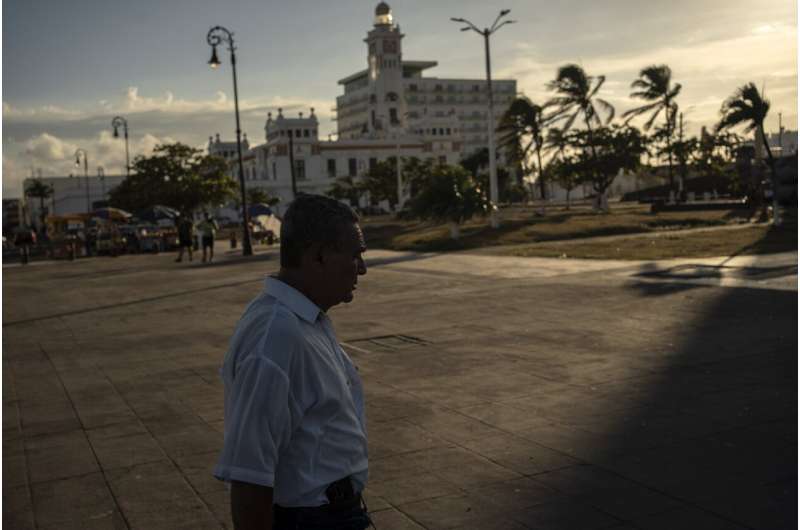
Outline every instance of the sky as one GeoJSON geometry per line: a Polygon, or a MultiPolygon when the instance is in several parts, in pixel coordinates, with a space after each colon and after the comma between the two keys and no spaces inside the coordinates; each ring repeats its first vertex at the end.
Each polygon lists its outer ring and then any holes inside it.
{"type": "MultiPolygon", "coordinates": [[[[282,106],[286,115],[315,108],[322,137],[335,130],[332,109],[341,90],[336,81],[366,67],[365,35],[372,26],[376,2],[360,0],[212,0],[4,0],[2,8],[2,197],[20,197],[23,180],[33,174],[64,176],[74,172],[75,149],[87,150],[90,175],[101,165],[107,175],[124,173],[125,149],[123,141],[112,137],[111,119],[121,114],[129,123],[131,157],[148,154],[160,143],[179,141],[202,148],[216,132],[229,141],[235,138],[232,79],[228,52],[219,49],[222,66],[214,71],[206,65],[211,53],[205,37],[211,26],[222,25],[235,33],[242,128],[252,145],[263,143],[266,114],[282,106]]],[[[396,0],[389,3],[404,34],[403,60],[436,60],[439,66],[425,72],[428,76],[485,79],[482,38],[472,32],[461,32],[449,17],[464,17],[480,27],[490,25],[501,9],[510,9],[515,24],[505,26],[491,39],[493,77],[516,79],[518,90],[540,104],[550,96],[545,87],[562,64],[577,63],[591,76],[606,75],[606,82],[598,95],[615,105],[618,114],[641,103],[629,97],[630,85],[642,68],[654,64],[669,64],[675,81],[683,86],[679,99],[687,135],[718,121],[720,104],[740,86],[751,81],[764,88],[772,109],[766,124],[767,131],[777,131],[779,111],[786,129],[797,129],[797,9],[793,0],[604,0],[509,0],[492,5],[484,0],[396,0]]]]}

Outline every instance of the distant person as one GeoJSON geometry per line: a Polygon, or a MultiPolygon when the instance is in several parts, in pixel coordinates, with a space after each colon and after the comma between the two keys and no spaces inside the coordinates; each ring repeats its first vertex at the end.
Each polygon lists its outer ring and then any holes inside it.
{"type": "Polygon", "coordinates": [[[200,232],[203,255],[202,260],[203,263],[212,261],[214,256],[214,242],[218,226],[217,222],[206,212],[204,215],[204,219],[199,223],[198,228],[200,232]]]}
{"type": "Polygon", "coordinates": [[[31,227],[24,223],[16,229],[14,243],[18,249],[20,254],[21,264],[25,265],[29,263],[31,245],[32,246],[36,244],[36,236],[35,232],[31,227]]]}
{"type": "Polygon", "coordinates": [[[183,257],[184,250],[188,250],[188,258],[191,262],[193,258],[193,232],[194,228],[193,223],[189,215],[183,213],[178,220],[178,225],[179,253],[176,262],[181,262],[183,257]]]}
{"type": "Polygon", "coordinates": [[[225,389],[224,445],[213,475],[231,483],[231,509],[235,529],[365,530],[371,523],[361,496],[368,477],[367,440],[363,387],[356,368],[338,342],[327,311],[336,304],[352,302],[358,278],[367,272],[362,254],[366,249],[357,216],[350,207],[326,197],[304,194],[289,205],[281,230],[280,271],[266,280],[264,290],[248,306],[237,325],[223,363],[222,374],[225,389]]]}

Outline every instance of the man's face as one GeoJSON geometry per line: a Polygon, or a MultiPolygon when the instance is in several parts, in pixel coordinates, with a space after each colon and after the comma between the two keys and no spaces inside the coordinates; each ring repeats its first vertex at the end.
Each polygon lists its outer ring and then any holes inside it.
{"type": "Polygon", "coordinates": [[[366,251],[366,247],[362,231],[358,224],[354,223],[346,226],[343,230],[341,241],[337,248],[329,249],[325,252],[325,259],[323,272],[324,276],[324,287],[326,295],[326,300],[330,306],[336,305],[343,302],[348,303],[353,300],[353,292],[356,288],[358,276],[366,274],[366,267],[362,254],[366,251]]]}

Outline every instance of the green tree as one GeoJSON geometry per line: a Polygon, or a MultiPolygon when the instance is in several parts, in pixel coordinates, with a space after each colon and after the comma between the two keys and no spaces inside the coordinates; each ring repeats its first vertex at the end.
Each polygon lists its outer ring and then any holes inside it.
{"type": "Polygon", "coordinates": [[[266,188],[252,186],[247,188],[246,189],[246,196],[248,204],[265,204],[269,206],[274,206],[280,202],[280,198],[272,195],[266,188]]]}
{"type": "Polygon", "coordinates": [[[544,115],[544,109],[524,96],[516,98],[502,117],[498,128],[500,145],[508,147],[508,151],[516,158],[512,161],[518,163],[522,169],[524,175],[533,175],[534,169],[538,173],[541,196],[544,201],[547,197],[544,168],[542,162],[542,150],[544,146],[544,130],[548,121],[544,115]],[[536,163],[527,163],[535,155],[536,163]]]}
{"type": "Polygon", "coordinates": [[[236,182],[229,174],[229,169],[224,159],[214,156],[204,155],[201,150],[180,143],[157,145],[150,157],[138,156],[133,164],[133,172],[119,185],[110,191],[110,205],[131,211],[141,210],[157,204],[162,204],[176,209],[182,212],[193,212],[202,207],[215,207],[224,204],[236,195],[238,186],[236,182]]]}
{"type": "Polygon", "coordinates": [[[335,179],[330,189],[325,193],[329,196],[338,200],[343,200],[348,202],[352,206],[357,206],[361,192],[354,182],[353,178],[349,176],[343,176],[335,179]]]}
{"type": "Polygon", "coordinates": [[[665,151],[668,157],[668,175],[670,187],[674,189],[673,163],[673,151],[671,147],[675,129],[678,106],[675,100],[681,89],[681,84],[673,84],[671,80],[672,72],[668,65],[651,65],[641,70],[638,78],[631,83],[631,97],[642,99],[649,102],[641,106],[631,109],[623,113],[623,117],[627,117],[626,123],[636,117],[644,114],[652,113],[644,125],[644,130],[648,131],[662,112],[664,113],[665,125],[663,137],[667,145],[665,151]]]}
{"type": "MultiPolygon", "coordinates": [[[[716,131],[724,131],[739,126],[743,126],[746,133],[756,132],[756,138],[760,137],[767,156],[772,181],[773,197],[773,223],[777,225],[781,224],[778,206],[778,185],[776,177],[774,159],[767,141],[764,129],[764,122],[770,108],[770,103],[758,90],[755,84],[751,82],[739,87],[734,94],[723,102],[720,112],[722,116],[716,127],[716,131]]],[[[758,193],[758,202],[762,199],[764,193],[758,193]]]]}
{"type": "Polygon", "coordinates": [[[29,181],[25,188],[25,195],[29,197],[38,198],[40,201],[40,206],[39,210],[41,226],[44,226],[46,215],[46,211],[44,205],[45,200],[53,196],[54,192],[54,188],[44,182],[39,178],[37,178],[29,181]]]}
{"type": "Polygon", "coordinates": [[[471,175],[476,176],[485,169],[488,168],[489,164],[488,148],[481,148],[473,151],[468,155],[462,158],[459,163],[462,167],[468,171],[471,175]]]}
{"type": "Polygon", "coordinates": [[[389,202],[390,207],[393,211],[398,203],[397,174],[396,157],[390,157],[384,161],[379,161],[366,172],[358,184],[358,188],[363,192],[368,192],[371,200],[377,202],[385,200],[389,202]]]}
{"type": "Polygon", "coordinates": [[[608,207],[604,200],[606,192],[620,171],[634,171],[641,165],[641,157],[645,150],[645,141],[640,131],[628,125],[613,125],[596,129],[590,138],[588,131],[581,131],[575,134],[576,144],[584,146],[579,157],[579,166],[583,175],[591,181],[592,187],[597,196],[597,207],[606,211],[608,207]],[[589,141],[593,144],[590,148],[586,148],[589,141]]]}
{"type": "Polygon", "coordinates": [[[564,155],[560,157],[552,159],[546,168],[550,178],[566,191],[566,209],[570,210],[570,192],[583,182],[585,176],[581,173],[586,169],[581,166],[579,157],[571,155],[564,155]]]}
{"type": "Polygon", "coordinates": [[[460,235],[460,224],[476,215],[486,216],[494,206],[487,197],[485,191],[463,167],[457,166],[442,165],[434,167],[417,194],[412,199],[409,204],[412,215],[424,220],[430,219],[439,222],[446,222],[450,224],[452,238],[457,240],[460,235]]]}

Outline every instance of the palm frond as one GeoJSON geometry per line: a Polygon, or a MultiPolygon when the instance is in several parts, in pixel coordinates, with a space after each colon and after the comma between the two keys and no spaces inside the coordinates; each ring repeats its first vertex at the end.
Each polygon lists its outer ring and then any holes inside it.
{"type": "Polygon", "coordinates": [[[607,125],[614,117],[615,115],[615,110],[614,106],[605,100],[600,98],[596,98],[595,100],[604,110],[608,115],[605,121],[607,125]]]}

